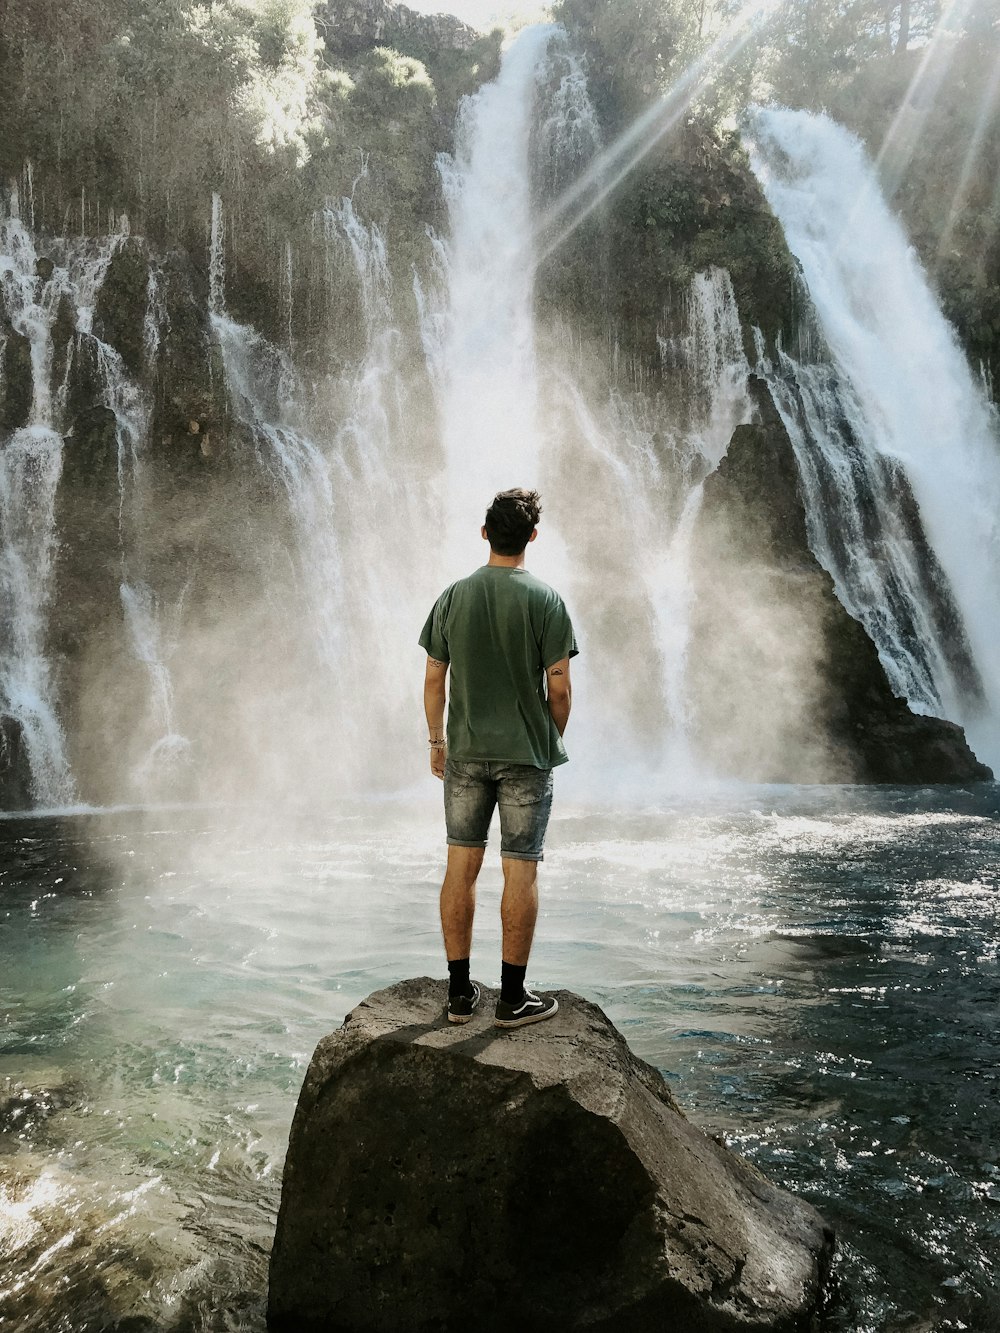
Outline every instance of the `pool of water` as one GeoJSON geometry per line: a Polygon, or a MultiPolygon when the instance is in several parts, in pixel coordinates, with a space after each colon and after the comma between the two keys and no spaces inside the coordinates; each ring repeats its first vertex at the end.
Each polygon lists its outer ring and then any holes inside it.
{"type": "MultiPolygon", "coordinates": [[[[966,791],[823,788],[725,789],[650,809],[561,809],[553,820],[543,874],[542,911],[529,980],[574,989],[601,1004],[641,1056],[659,1066],[689,1116],[821,1209],[840,1235],[835,1284],[826,1331],[1000,1329],[1000,1038],[996,1014],[1000,995],[1000,788],[966,791]]],[[[436,804],[387,800],[340,808],[319,822],[265,820],[261,811],[147,811],[0,821],[0,1328],[26,1333],[263,1331],[267,1265],[291,1113],[314,1045],[369,991],[409,975],[443,975],[436,911],[443,839],[436,804]]],[[[483,873],[472,974],[492,984],[499,978],[499,867],[494,850],[483,873]]]]}

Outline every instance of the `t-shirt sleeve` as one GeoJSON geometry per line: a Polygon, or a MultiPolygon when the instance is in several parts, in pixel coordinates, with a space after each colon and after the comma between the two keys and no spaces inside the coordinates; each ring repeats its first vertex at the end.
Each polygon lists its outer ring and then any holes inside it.
{"type": "Polygon", "coordinates": [[[439,598],[428,617],[420,634],[419,642],[430,657],[442,662],[450,662],[450,653],[444,632],[442,608],[443,598],[439,598]]]}
{"type": "Polygon", "coordinates": [[[571,658],[579,652],[572,624],[565,605],[557,595],[546,613],[543,625],[541,645],[542,664],[545,669],[564,658],[571,658]]]}

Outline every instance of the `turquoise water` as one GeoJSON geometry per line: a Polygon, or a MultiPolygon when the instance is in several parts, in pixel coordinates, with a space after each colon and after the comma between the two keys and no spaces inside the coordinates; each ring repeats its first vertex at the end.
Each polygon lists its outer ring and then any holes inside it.
{"type": "MultiPolygon", "coordinates": [[[[336,810],[320,823],[274,823],[258,811],[154,811],[0,821],[0,1328],[27,1332],[263,1330],[267,1257],[280,1191],[281,1163],[296,1097],[314,1044],[367,992],[408,975],[442,974],[436,907],[442,848],[438,806],[386,800],[336,810]]],[[[600,814],[583,808],[556,810],[543,871],[543,909],[529,979],[577,990],[602,1005],[641,1056],[660,1067],[691,1117],[820,1207],[841,1235],[836,1284],[825,1330],[999,1329],[1000,1169],[998,896],[1000,889],[1000,789],[990,786],[965,792],[814,788],[723,789],[684,803],[600,814]]],[[[492,984],[499,975],[499,866],[492,852],[482,881],[472,973],[492,984]]]]}

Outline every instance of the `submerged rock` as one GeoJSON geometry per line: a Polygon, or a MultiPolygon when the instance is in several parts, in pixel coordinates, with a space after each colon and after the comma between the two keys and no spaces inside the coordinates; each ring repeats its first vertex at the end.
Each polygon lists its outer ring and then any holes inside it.
{"type": "Polygon", "coordinates": [[[485,993],[481,1012],[465,1027],[444,1021],[441,984],[423,977],[373,994],[349,1014],[342,1028],[321,1041],[310,1064],[292,1126],[270,1274],[268,1325],[276,1333],[459,1329],[625,1330],[789,1330],[806,1326],[820,1296],[834,1238],[814,1208],[765,1180],[753,1167],[692,1125],[677,1108],[659,1072],[636,1058],[600,1008],[568,992],[559,992],[560,1013],[546,1023],[506,1034],[491,1026],[495,994],[485,993]]]}

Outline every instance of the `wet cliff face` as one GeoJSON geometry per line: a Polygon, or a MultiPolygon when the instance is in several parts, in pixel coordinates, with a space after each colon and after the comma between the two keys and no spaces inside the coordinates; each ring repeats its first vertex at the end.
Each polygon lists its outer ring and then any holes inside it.
{"type": "MultiPolygon", "coordinates": [[[[17,143],[34,145],[31,170],[19,161],[5,199],[0,400],[5,496],[32,496],[4,553],[11,567],[34,571],[3,609],[18,641],[0,740],[0,803],[291,796],[399,782],[399,751],[413,708],[397,667],[413,651],[410,621],[453,572],[449,508],[490,447],[544,473],[550,519],[570,559],[566,571],[603,689],[641,759],[660,766],[667,737],[691,739],[712,771],[800,780],[909,780],[906,774],[975,774],[962,755],[936,768],[908,738],[909,713],[886,699],[874,651],[809,556],[789,451],[752,418],[746,377],[800,322],[792,260],[738,145],[695,115],[666,134],[584,217],[563,210],[574,182],[619,136],[634,108],[591,33],[555,42],[525,79],[533,91],[521,173],[526,217],[515,228],[507,192],[486,228],[463,240],[452,233],[470,172],[495,186],[489,160],[473,166],[465,116],[456,139],[457,101],[497,73],[498,39],[377,3],[319,11],[298,37],[257,31],[241,88],[280,95],[290,59],[304,70],[305,103],[285,120],[286,142],[263,141],[260,119],[216,117],[219,142],[197,155],[201,121],[236,76],[205,67],[204,102],[182,124],[169,98],[155,113],[172,155],[157,185],[133,173],[131,127],[112,146],[91,137],[70,164],[58,157],[45,118],[20,126],[17,143]],[[454,416],[445,356],[483,376],[470,347],[488,360],[482,395],[454,416]],[[524,295],[508,340],[524,352],[521,377],[478,303],[505,305],[515,287],[524,295]],[[622,677],[621,652],[659,663],[656,697],[622,677]],[[736,739],[717,725],[724,699],[738,690],[754,702],[736,739]],[[762,524],[794,537],[792,554],[760,553],[762,524]],[[689,548],[702,481],[707,507],[698,543],[689,548]],[[507,406],[495,407],[490,380],[510,378],[507,406]],[[607,554],[607,528],[626,536],[607,554]],[[515,415],[534,394],[536,415],[515,415]],[[480,289],[476,270],[496,269],[480,289]]],[[[111,71],[127,85],[140,50],[161,85],[164,57],[230,38],[170,24],[159,35],[133,25],[134,48],[111,71]]]]}
{"type": "Polygon", "coordinates": [[[992,772],[975,758],[957,725],[936,718],[917,716],[893,692],[873,641],[837,599],[832,579],[810,551],[800,479],[793,447],[764,382],[754,381],[758,422],[738,427],[723,461],[706,482],[693,563],[698,590],[692,627],[693,701],[700,747],[720,769],[761,782],[937,783],[988,780],[992,772]]]}

